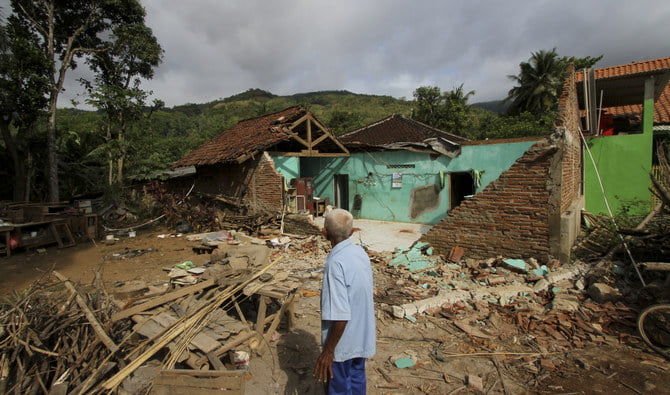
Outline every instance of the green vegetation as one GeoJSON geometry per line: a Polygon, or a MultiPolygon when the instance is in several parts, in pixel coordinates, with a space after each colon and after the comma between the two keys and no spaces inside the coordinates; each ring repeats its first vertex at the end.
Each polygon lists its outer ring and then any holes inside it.
{"type": "Polygon", "coordinates": [[[575,70],[591,67],[604,56],[580,58],[564,56],[560,57],[555,48],[550,51],[541,50],[533,53],[528,61],[520,63],[520,71],[518,75],[507,76],[517,85],[509,91],[506,101],[511,101],[508,111],[510,115],[517,115],[528,112],[536,116],[541,116],[549,112],[555,111],[561,91],[567,66],[571,63],[575,65],[575,70]]]}

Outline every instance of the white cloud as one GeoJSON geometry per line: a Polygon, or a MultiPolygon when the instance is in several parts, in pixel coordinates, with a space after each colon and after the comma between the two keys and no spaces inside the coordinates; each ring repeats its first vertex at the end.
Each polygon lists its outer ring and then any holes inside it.
{"type": "MultiPolygon", "coordinates": [[[[642,2],[584,1],[542,1],[424,0],[419,1],[399,0],[294,0],[274,1],[252,0],[142,0],[147,12],[147,22],[165,50],[165,57],[154,78],[145,85],[170,106],[191,102],[202,103],[242,92],[250,88],[259,88],[282,95],[328,89],[411,98],[416,87],[433,84],[446,91],[464,84],[464,89],[477,91],[471,102],[504,98],[512,85],[506,75],[518,73],[518,64],[528,59],[532,51],[558,49],[559,54],[578,57],[605,55],[598,67],[661,57],[670,56],[668,45],[670,4],[667,0],[651,0],[642,2]]],[[[71,78],[67,85],[71,87],[76,83],[71,78]]]]}

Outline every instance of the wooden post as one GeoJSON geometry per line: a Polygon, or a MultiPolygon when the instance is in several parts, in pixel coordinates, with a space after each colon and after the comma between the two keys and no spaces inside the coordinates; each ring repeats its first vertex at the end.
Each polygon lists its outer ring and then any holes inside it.
{"type": "Polygon", "coordinates": [[[260,295],[259,301],[258,312],[255,329],[260,336],[262,336],[264,331],[265,321],[265,317],[267,310],[267,305],[268,299],[265,295],[260,295]]]}

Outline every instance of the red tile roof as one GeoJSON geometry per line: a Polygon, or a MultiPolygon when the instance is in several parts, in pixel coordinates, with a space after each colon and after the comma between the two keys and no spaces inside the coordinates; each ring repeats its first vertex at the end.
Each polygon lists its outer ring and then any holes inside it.
{"type": "Polygon", "coordinates": [[[429,138],[441,137],[454,143],[459,143],[464,141],[468,141],[468,139],[434,128],[417,121],[406,118],[400,115],[395,114],[384,119],[340,136],[339,139],[346,145],[373,146],[382,146],[396,143],[417,142],[422,142],[429,138]]]}
{"type": "MultiPolygon", "coordinates": [[[[596,69],[594,71],[596,80],[628,76],[642,75],[664,69],[670,72],[670,57],[662,58],[596,69]]],[[[654,124],[666,124],[670,123],[670,84],[667,84],[655,102],[654,111],[654,124]]],[[[642,103],[638,104],[628,105],[606,108],[608,114],[616,116],[632,116],[641,119],[642,113],[642,103]]],[[[583,82],[583,74],[579,70],[576,74],[576,82],[583,82]]]]}
{"type": "Polygon", "coordinates": [[[307,114],[307,109],[297,106],[274,113],[241,121],[232,127],[220,133],[193,151],[181,158],[173,167],[196,165],[209,165],[233,161],[246,154],[252,154],[258,152],[290,138],[290,134],[283,129],[307,114]]]}

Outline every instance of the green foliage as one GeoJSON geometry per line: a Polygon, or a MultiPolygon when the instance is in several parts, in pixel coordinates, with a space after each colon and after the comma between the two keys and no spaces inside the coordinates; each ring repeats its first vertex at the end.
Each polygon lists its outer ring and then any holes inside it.
{"type": "Polygon", "coordinates": [[[355,130],[365,125],[362,122],[362,115],[345,111],[334,111],[331,115],[327,123],[328,127],[334,134],[339,135],[345,133],[345,132],[355,130]]]}
{"type": "Polygon", "coordinates": [[[473,123],[472,109],[467,103],[470,96],[474,95],[474,91],[464,92],[462,83],[458,88],[450,91],[441,92],[439,87],[420,87],[414,91],[415,103],[412,119],[454,134],[465,136],[472,127],[473,123]]]}
{"type": "MultiPolygon", "coordinates": [[[[93,152],[107,154],[108,182],[122,184],[126,157],[132,140],[128,140],[126,135],[129,125],[145,116],[145,104],[150,92],[140,89],[141,79],[149,79],[153,77],[154,69],[161,61],[163,51],[149,28],[141,24],[116,26],[109,42],[111,46],[108,50],[96,53],[87,60],[89,64],[96,73],[95,82],[83,81],[89,92],[87,102],[100,110],[104,115],[104,143],[97,147],[93,152]]],[[[155,102],[152,111],[162,106],[162,102],[155,102]]]]}
{"type": "Polygon", "coordinates": [[[566,68],[569,63],[573,63],[576,69],[591,67],[604,56],[594,57],[589,56],[584,58],[568,57],[560,57],[555,47],[550,51],[541,50],[533,53],[528,61],[519,63],[520,71],[518,75],[511,75],[507,77],[517,84],[508,93],[507,101],[511,102],[508,112],[511,115],[518,115],[526,111],[538,117],[549,111],[555,111],[565,77],[566,68]]]}
{"type": "Polygon", "coordinates": [[[524,112],[516,116],[506,115],[502,115],[481,109],[475,109],[472,127],[466,131],[465,136],[473,140],[496,139],[502,139],[519,137],[540,136],[552,134],[554,127],[555,113],[548,112],[538,117],[528,112],[524,112]]]}

